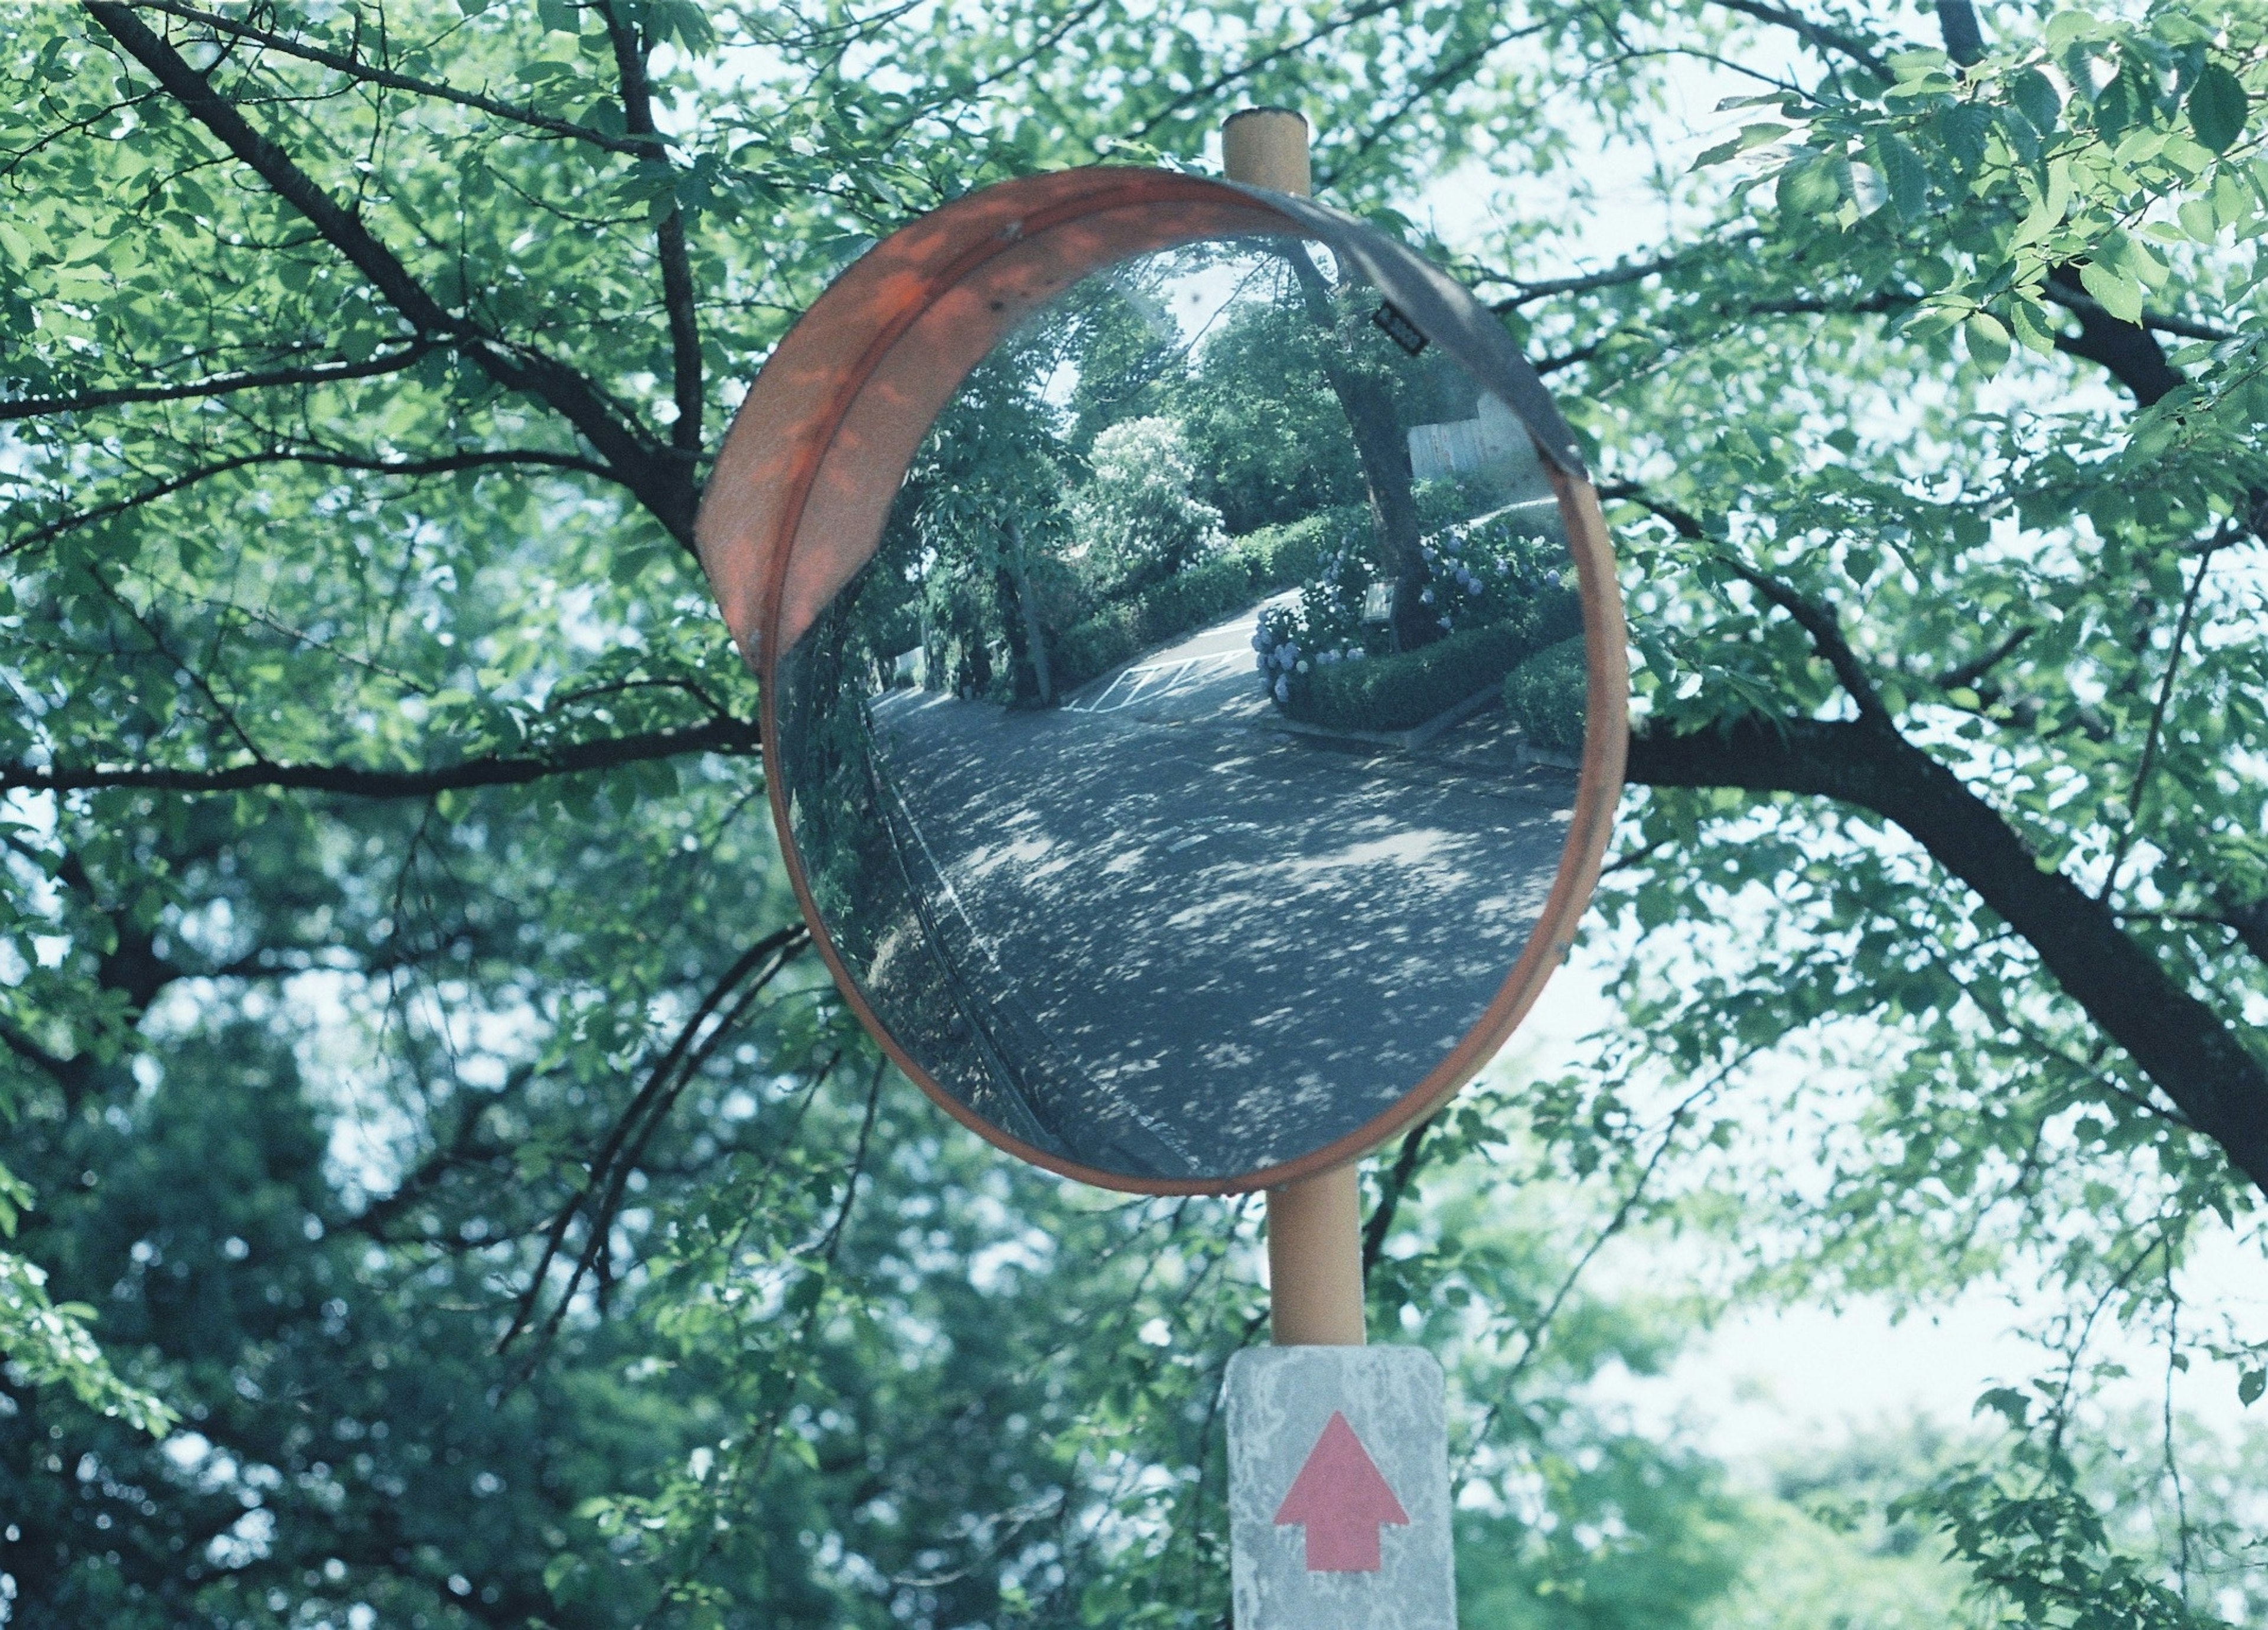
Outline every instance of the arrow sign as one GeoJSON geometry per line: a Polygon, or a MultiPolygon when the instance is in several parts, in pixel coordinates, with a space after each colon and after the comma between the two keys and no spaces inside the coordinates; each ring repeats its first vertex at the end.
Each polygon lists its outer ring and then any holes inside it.
{"type": "Polygon", "coordinates": [[[1231,1358],[1225,1376],[1233,1608],[1236,1630],[1457,1630],[1443,1372],[1424,1349],[1403,1346],[1293,1346],[1247,1349],[1231,1358]],[[1381,1529],[1395,1528],[1392,1545],[1383,1545],[1381,1529]]]}
{"type": "Polygon", "coordinates": [[[1381,1530],[1384,1524],[1407,1525],[1410,1520],[1343,1412],[1334,1411],[1273,1517],[1276,1526],[1301,1525],[1305,1530],[1305,1566],[1308,1572],[1378,1572],[1381,1567],[1381,1530]]]}

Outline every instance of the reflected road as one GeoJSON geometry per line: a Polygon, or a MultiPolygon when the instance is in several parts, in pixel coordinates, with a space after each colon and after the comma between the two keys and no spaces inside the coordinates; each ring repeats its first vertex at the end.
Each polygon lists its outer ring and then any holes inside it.
{"type": "Polygon", "coordinates": [[[1138,1147],[1160,1176],[1233,1176],[1293,1158],[1359,1127],[1406,1094],[1473,1024],[1522,949],[1550,889],[1566,837],[1575,777],[1515,762],[1516,733],[1494,709],[1452,728],[1419,753],[1397,755],[1280,730],[1252,672],[1249,611],[1095,682],[1056,711],[1017,712],[917,690],[888,693],[870,704],[898,843],[939,896],[929,903],[956,980],[971,997],[1011,1016],[995,1039],[1034,1055],[1030,1090],[1062,1100],[1032,1106],[1081,1159],[1082,1127],[1108,1127],[1117,1148],[1138,1147]]]}

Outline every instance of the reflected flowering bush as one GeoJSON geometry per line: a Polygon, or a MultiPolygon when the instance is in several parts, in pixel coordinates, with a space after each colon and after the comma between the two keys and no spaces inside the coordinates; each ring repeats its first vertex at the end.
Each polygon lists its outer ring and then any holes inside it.
{"type": "MultiPolygon", "coordinates": [[[[1533,514],[1502,511],[1438,528],[1421,542],[1425,574],[1419,597],[1444,634],[1513,621],[1543,592],[1563,583],[1567,567],[1565,549],[1533,514]]],[[[1296,678],[1321,667],[1390,654],[1395,647],[1385,621],[1365,615],[1373,587],[1390,581],[1381,565],[1355,539],[1346,537],[1289,603],[1263,608],[1251,641],[1262,687],[1279,707],[1288,706],[1296,678]]]]}
{"type": "Polygon", "coordinates": [[[1260,614],[1252,642],[1263,687],[1279,706],[1288,702],[1293,677],[1311,672],[1316,665],[1360,658],[1369,654],[1360,644],[1320,646],[1301,606],[1265,607],[1260,614]]]}
{"type": "Polygon", "coordinates": [[[1386,628],[1363,621],[1364,601],[1379,574],[1350,538],[1344,538],[1324,562],[1317,577],[1297,591],[1291,604],[1265,606],[1259,615],[1252,643],[1263,686],[1280,706],[1288,700],[1292,679],[1317,667],[1360,659],[1391,648],[1386,628]]]}
{"type": "Polygon", "coordinates": [[[1567,568],[1566,550],[1529,515],[1504,511],[1448,526],[1429,535],[1421,545],[1429,579],[1420,597],[1445,633],[1511,620],[1543,589],[1562,583],[1567,568]]]}

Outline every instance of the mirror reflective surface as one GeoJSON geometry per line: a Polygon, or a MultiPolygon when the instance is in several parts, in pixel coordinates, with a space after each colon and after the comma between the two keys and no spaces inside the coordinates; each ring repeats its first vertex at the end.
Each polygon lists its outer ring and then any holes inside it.
{"type": "Polygon", "coordinates": [[[940,1091],[996,1129],[1054,1158],[1136,1181],[1229,1180],[1297,1160],[1361,1131],[1437,1071],[1489,1008],[1534,933],[1568,845],[1587,681],[1581,608],[1562,505],[1531,438],[1508,406],[1319,243],[1239,237],[1139,256],[1076,282],[996,346],[934,423],[908,469],[876,551],[773,663],[774,748],[795,852],[835,951],[884,1029],[940,1091]]]}

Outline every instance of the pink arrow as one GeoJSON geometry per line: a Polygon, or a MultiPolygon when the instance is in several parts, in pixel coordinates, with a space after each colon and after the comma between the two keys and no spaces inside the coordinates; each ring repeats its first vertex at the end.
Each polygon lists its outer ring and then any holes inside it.
{"type": "Polygon", "coordinates": [[[1410,1520],[1344,1414],[1335,1410],[1273,1518],[1276,1526],[1300,1524],[1305,1528],[1305,1566],[1308,1572],[1376,1572],[1381,1568],[1381,1528],[1385,1524],[1407,1525],[1410,1520]]]}

